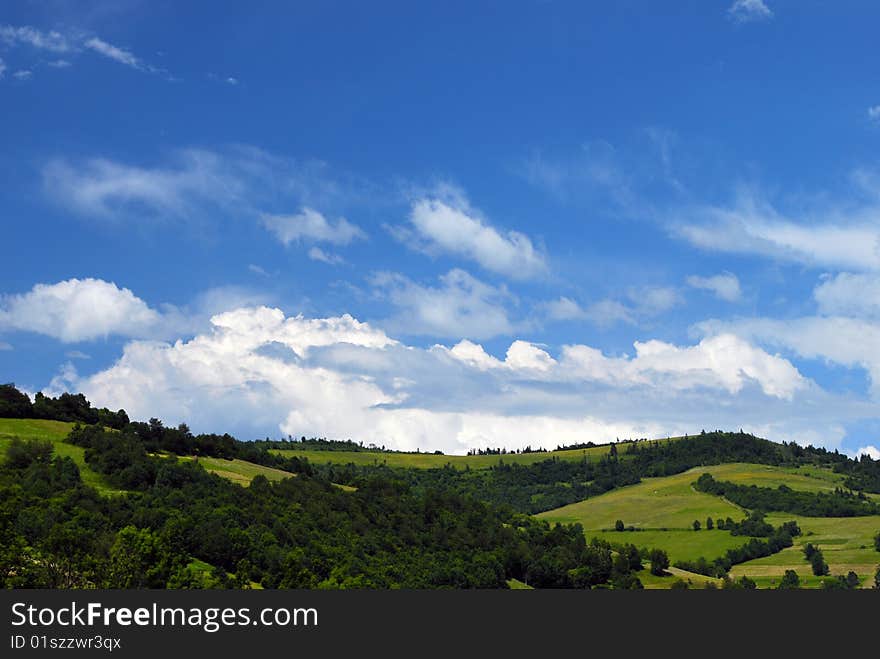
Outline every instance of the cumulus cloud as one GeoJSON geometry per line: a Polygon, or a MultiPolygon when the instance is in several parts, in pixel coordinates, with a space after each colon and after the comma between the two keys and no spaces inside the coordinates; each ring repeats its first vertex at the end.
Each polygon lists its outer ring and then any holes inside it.
{"type": "Polygon", "coordinates": [[[783,320],[763,318],[748,318],[731,321],[712,320],[697,324],[694,330],[707,335],[731,333],[762,343],[785,348],[806,359],[819,359],[850,368],[863,368],[870,377],[874,395],[880,394],[880,325],[860,319],[835,316],[810,316],[783,320]]]}
{"type": "Polygon", "coordinates": [[[773,17],[773,13],[762,0],[737,0],[728,8],[727,13],[731,20],[738,23],[743,23],[767,20],[773,17]]]}
{"type": "Polygon", "coordinates": [[[547,267],[544,255],[534,246],[530,238],[524,234],[513,230],[503,231],[494,227],[459,194],[450,194],[443,198],[422,198],[413,203],[409,218],[410,226],[396,228],[391,232],[410,247],[432,255],[449,254],[473,261],[487,270],[516,279],[530,279],[546,273],[547,267]]]}
{"type": "Polygon", "coordinates": [[[729,302],[736,302],[740,300],[742,295],[739,281],[737,277],[730,273],[725,273],[706,277],[694,275],[687,278],[687,282],[689,286],[699,289],[711,291],[715,296],[722,300],[729,302]]]}
{"type": "Polygon", "coordinates": [[[734,337],[719,336],[689,347],[657,342],[636,343],[636,356],[609,357],[585,345],[566,346],[555,357],[547,347],[521,340],[512,341],[503,359],[489,355],[481,345],[470,341],[424,349],[400,343],[380,329],[346,315],[328,318],[286,317],[279,309],[249,306],[213,316],[209,329],[189,340],[170,343],[140,340],[130,342],[117,362],[107,369],[83,377],[67,367],[57,383],[83,391],[95,404],[126,409],[135,419],[158,415],[173,424],[184,420],[197,430],[232,430],[244,437],[263,436],[270,432],[349,438],[410,450],[417,448],[461,452],[476,446],[554,446],[559,443],[682,433],[726,423],[751,428],[776,423],[775,432],[795,433],[805,425],[818,426],[810,404],[796,397],[815,390],[789,363],[734,337]],[[792,426],[778,426],[795,397],[801,413],[792,426]]]}
{"type": "Polygon", "coordinates": [[[126,288],[120,288],[114,283],[89,278],[85,279],[72,279],[53,284],[37,284],[28,293],[4,296],[0,305],[0,329],[30,331],[50,336],[67,343],[90,340],[111,335],[145,336],[151,333],[161,319],[161,315],[126,288]]]}
{"type": "Polygon", "coordinates": [[[231,286],[216,287],[202,292],[185,306],[161,304],[153,308],[127,288],[121,288],[115,283],[93,278],[74,278],[51,284],[39,283],[26,293],[0,295],[0,331],[21,331],[39,333],[67,343],[83,342],[115,336],[130,338],[164,339],[194,334],[209,326],[209,319],[220,311],[247,305],[271,303],[272,297],[243,287],[231,286]]]}
{"type": "Polygon", "coordinates": [[[506,289],[494,287],[479,280],[462,270],[454,269],[440,277],[440,285],[436,287],[421,285],[400,274],[392,273],[380,273],[374,276],[371,282],[379,295],[389,300],[398,311],[396,315],[386,321],[386,325],[403,334],[420,335],[439,337],[467,337],[473,339],[483,339],[512,333],[517,325],[511,320],[506,306],[513,298],[506,289]]]}
{"type": "Polygon", "coordinates": [[[367,238],[364,231],[344,218],[338,218],[335,222],[329,221],[320,213],[310,208],[303,208],[299,214],[289,215],[264,215],[262,219],[263,225],[285,246],[303,241],[318,242],[326,242],[336,245],[347,245],[355,240],[367,238]]]}

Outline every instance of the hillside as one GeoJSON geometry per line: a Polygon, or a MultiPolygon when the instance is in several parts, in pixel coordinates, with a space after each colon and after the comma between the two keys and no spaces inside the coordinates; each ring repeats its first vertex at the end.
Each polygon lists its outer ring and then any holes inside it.
{"type": "MultiPolygon", "coordinates": [[[[0,457],[4,454],[13,437],[24,439],[44,440],[52,442],[54,454],[61,457],[70,457],[78,467],[84,483],[93,487],[103,494],[118,493],[124,491],[108,485],[105,477],[93,470],[85,461],[85,449],[65,441],[75,424],[70,422],[36,419],[10,419],[0,418],[0,457]]],[[[206,471],[216,474],[240,485],[249,485],[255,476],[262,475],[272,482],[295,475],[283,470],[256,464],[240,459],[229,460],[210,457],[201,457],[198,461],[206,471]]]]}
{"type": "Polygon", "coordinates": [[[297,588],[668,588],[686,581],[693,587],[730,586],[729,575],[743,586],[776,587],[788,569],[797,571],[803,587],[866,587],[873,582],[880,556],[873,547],[880,528],[880,463],[792,443],[776,443],[742,432],[715,431],[671,440],[627,442],[554,451],[459,456],[378,451],[349,442],[240,441],[228,434],[193,434],[185,424],[166,428],[160,420],[130,421],[124,411],[95,410],[81,394],[42,399],[31,411],[62,416],[56,420],[28,418],[27,399],[11,390],[23,418],[0,420],[0,584],[8,587],[297,588]],[[816,577],[801,548],[817,545],[833,579],[816,577]]]}
{"type": "MultiPolygon", "coordinates": [[[[705,530],[706,519],[742,519],[748,511],[724,499],[694,490],[692,484],[702,473],[710,473],[717,479],[751,486],[776,488],[782,485],[804,492],[832,492],[843,483],[844,477],[828,469],[813,466],[792,468],[739,463],[694,468],[673,476],[643,479],[641,483],[621,488],[599,496],[542,513],[535,517],[555,523],[580,523],[587,537],[600,537],[614,543],[633,543],[638,546],[665,549],[672,561],[693,561],[702,557],[711,560],[746,542],[748,538],[717,529],[705,530]],[[617,520],[640,530],[619,532],[613,530],[617,520]],[[703,528],[699,531],[693,531],[693,520],[699,520],[703,528]]],[[[813,576],[802,552],[803,545],[809,542],[821,546],[832,575],[845,574],[851,570],[857,573],[865,586],[871,585],[880,557],[873,547],[872,539],[880,530],[880,516],[817,518],[775,512],[767,517],[769,524],[778,525],[790,520],[797,521],[803,533],[790,547],[777,554],[735,565],[730,573],[732,579],[748,575],[761,587],[775,587],[787,568],[795,570],[806,587],[820,587],[822,578],[813,576]]],[[[655,578],[652,585],[658,586],[663,584],[655,578]]],[[[867,496],[877,499],[877,494],[867,496]]]]}
{"type": "Polygon", "coordinates": [[[4,454],[13,437],[29,440],[43,440],[52,442],[55,455],[63,457],[70,457],[78,467],[84,483],[104,494],[115,493],[121,491],[109,485],[104,477],[89,467],[84,458],[85,449],[68,443],[64,441],[75,423],[40,419],[16,419],[0,418],[0,457],[4,454]]]}

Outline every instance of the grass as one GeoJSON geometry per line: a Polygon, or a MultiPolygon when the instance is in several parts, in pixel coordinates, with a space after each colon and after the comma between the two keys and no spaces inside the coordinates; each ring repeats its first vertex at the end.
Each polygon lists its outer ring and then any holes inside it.
{"type": "Polygon", "coordinates": [[[79,469],[82,480],[86,485],[93,487],[104,495],[121,493],[118,489],[110,487],[102,475],[92,470],[87,464],[84,457],[85,449],[65,442],[66,437],[75,424],[66,422],[34,419],[14,419],[0,418],[0,455],[5,455],[5,450],[11,442],[12,438],[48,440],[53,444],[54,454],[63,457],[70,457],[79,469]]]}
{"type": "MultiPolygon", "coordinates": [[[[198,463],[209,472],[213,473],[244,486],[248,486],[256,475],[263,475],[270,481],[276,481],[295,476],[295,474],[278,469],[264,466],[238,459],[228,460],[220,458],[206,457],[198,457],[198,463]]],[[[184,457],[180,460],[195,460],[191,457],[184,457]]]]}
{"type": "Polygon", "coordinates": [[[534,588],[525,583],[516,579],[510,579],[506,581],[508,586],[511,590],[531,590],[534,588]]]}

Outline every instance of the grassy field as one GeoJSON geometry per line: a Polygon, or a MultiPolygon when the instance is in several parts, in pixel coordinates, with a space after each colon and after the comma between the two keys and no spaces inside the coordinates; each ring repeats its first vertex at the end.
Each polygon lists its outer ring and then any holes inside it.
{"type": "Polygon", "coordinates": [[[880,529],[880,516],[870,516],[847,518],[820,518],[773,514],[768,516],[768,521],[775,525],[790,519],[796,519],[804,534],[795,540],[795,545],[777,554],[738,565],[731,570],[731,576],[747,575],[768,587],[776,585],[786,569],[794,569],[798,574],[802,583],[814,587],[821,585],[821,577],[813,577],[809,562],[805,560],[802,548],[806,543],[812,543],[821,549],[832,575],[845,574],[851,570],[860,576],[864,587],[873,585],[873,576],[880,563],[880,554],[873,548],[873,538],[880,529]]]}
{"type": "MultiPolygon", "coordinates": [[[[204,469],[241,485],[248,486],[256,475],[263,475],[270,481],[277,481],[296,475],[282,470],[256,464],[238,459],[228,460],[220,458],[200,457],[197,461],[204,469]]],[[[192,460],[195,458],[179,458],[183,460],[192,460]]]]}
{"type": "MultiPolygon", "coordinates": [[[[784,483],[793,489],[813,492],[833,490],[843,479],[832,471],[813,467],[797,469],[738,463],[696,468],[682,474],[663,478],[646,479],[640,484],[619,489],[600,496],[543,513],[537,517],[553,522],[583,524],[587,537],[600,537],[614,543],[631,543],[641,547],[657,547],[666,550],[672,562],[705,557],[710,560],[723,555],[726,550],[744,544],[745,538],[732,536],[724,531],[692,531],[692,522],[697,518],[705,526],[706,517],[741,519],[746,512],[721,498],[694,491],[691,485],[701,473],[709,472],[717,479],[772,488],[784,483]],[[619,518],[626,525],[645,530],[618,532],[611,530],[619,518]]],[[[768,515],[768,521],[775,525],[795,519],[805,535],[795,540],[795,546],[775,555],[735,566],[730,577],[750,576],[762,587],[775,587],[786,569],[795,569],[806,587],[819,587],[822,579],[813,576],[801,550],[804,543],[811,542],[820,545],[833,575],[854,571],[868,584],[880,562],[880,554],[873,549],[872,538],[880,529],[880,516],[848,518],[812,518],[786,514],[768,515]]],[[[653,577],[647,573],[646,588],[668,587],[672,579],[653,577]]],[[[691,575],[695,587],[700,587],[691,575]]]]}
{"type": "MultiPolygon", "coordinates": [[[[429,453],[408,453],[365,451],[331,451],[300,449],[273,449],[271,452],[290,457],[303,457],[316,464],[354,464],[359,466],[382,465],[426,469],[443,467],[447,465],[460,469],[487,469],[500,463],[527,465],[553,458],[576,461],[584,458],[597,459],[610,451],[610,444],[583,449],[500,455],[475,455],[471,456],[449,455],[440,455],[429,453]]],[[[618,445],[619,454],[624,455],[630,443],[622,443],[618,445]]]]}
{"type": "Polygon", "coordinates": [[[84,457],[85,450],[80,447],[66,443],[64,440],[74,425],[73,423],[46,420],[24,419],[12,419],[0,418],[0,456],[4,455],[6,448],[14,436],[23,439],[38,439],[52,442],[55,454],[64,457],[70,457],[79,468],[82,480],[87,485],[93,487],[103,494],[113,494],[120,491],[108,486],[102,475],[92,470],[86,463],[84,457]]]}

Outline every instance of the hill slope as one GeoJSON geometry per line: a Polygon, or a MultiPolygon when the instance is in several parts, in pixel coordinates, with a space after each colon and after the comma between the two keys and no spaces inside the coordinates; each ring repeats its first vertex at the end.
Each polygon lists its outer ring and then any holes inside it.
{"type": "MultiPolygon", "coordinates": [[[[811,492],[829,492],[841,484],[843,477],[829,470],[816,467],[787,468],[751,464],[735,463],[695,468],[681,474],[659,478],[646,478],[639,484],[617,489],[606,494],[539,514],[538,518],[553,522],[582,524],[587,537],[600,537],[614,543],[631,543],[641,547],[654,547],[666,550],[672,561],[720,558],[728,549],[742,546],[749,539],[723,530],[705,530],[706,518],[741,520],[747,511],[721,498],[695,491],[691,485],[702,473],[711,473],[716,479],[762,487],[785,485],[795,490],[811,492]],[[640,530],[619,532],[613,530],[616,520],[640,530]],[[700,520],[703,530],[693,531],[693,520],[700,520]]],[[[821,579],[813,576],[802,552],[802,546],[808,542],[821,546],[832,574],[845,574],[852,569],[866,583],[873,577],[880,555],[873,549],[872,538],[880,529],[880,516],[836,518],[815,518],[782,513],[767,516],[767,521],[776,526],[790,520],[796,520],[804,533],[793,546],[777,554],[737,565],[731,571],[731,577],[750,576],[762,587],[775,587],[786,569],[795,569],[805,586],[820,587],[821,579]]]]}

